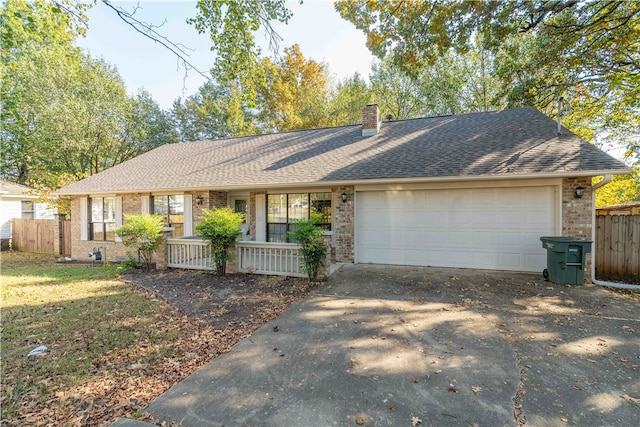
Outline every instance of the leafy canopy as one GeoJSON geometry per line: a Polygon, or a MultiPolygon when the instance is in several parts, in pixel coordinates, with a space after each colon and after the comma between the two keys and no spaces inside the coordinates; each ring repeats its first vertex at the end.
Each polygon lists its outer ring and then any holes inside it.
{"type": "Polygon", "coordinates": [[[0,7],[0,29],[2,53],[0,61],[0,146],[2,153],[2,177],[48,191],[98,172],[165,143],[176,142],[177,136],[170,117],[162,111],[147,92],[141,91],[134,97],[128,96],[124,83],[114,67],[104,61],[92,58],[73,45],[82,28],[76,24],[77,10],[84,10],[85,5],[69,2],[56,3],[45,1],[28,2],[23,0],[9,0],[0,7]]]}
{"type": "Polygon", "coordinates": [[[477,42],[495,61],[494,75],[500,78],[502,90],[498,97],[504,99],[507,107],[533,105],[549,115],[555,112],[555,101],[562,95],[570,105],[566,124],[581,136],[594,142],[604,143],[614,139],[626,146],[632,162],[640,152],[639,135],[640,121],[640,0],[592,0],[476,1],[446,0],[438,3],[413,0],[399,2],[338,0],[335,6],[339,13],[367,35],[367,47],[379,58],[387,58],[411,77],[416,78],[425,67],[432,66],[452,49],[465,55],[477,42]]]}

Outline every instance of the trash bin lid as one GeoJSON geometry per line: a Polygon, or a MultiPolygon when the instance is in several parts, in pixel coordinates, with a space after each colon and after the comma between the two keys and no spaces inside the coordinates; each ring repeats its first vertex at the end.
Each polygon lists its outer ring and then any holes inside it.
{"type": "Polygon", "coordinates": [[[573,237],[563,236],[543,236],[539,238],[542,242],[547,241],[561,243],[592,243],[592,241],[584,238],[573,237]]]}

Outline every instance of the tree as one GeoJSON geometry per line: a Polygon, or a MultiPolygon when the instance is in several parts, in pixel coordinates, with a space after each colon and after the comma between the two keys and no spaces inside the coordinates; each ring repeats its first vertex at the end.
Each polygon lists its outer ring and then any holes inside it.
{"type": "Polygon", "coordinates": [[[162,110],[157,103],[147,91],[143,89],[139,89],[135,97],[130,99],[131,104],[131,110],[127,122],[127,127],[131,142],[135,147],[132,154],[137,155],[166,144],[178,142],[179,135],[171,112],[162,110]]]}
{"type": "Polygon", "coordinates": [[[421,95],[418,81],[409,77],[404,73],[389,60],[384,60],[380,62],[372,65],[372,71],[370,77],[370,82],[372,97],[375,103],[377,103],[383,116],[391,115],[394,120],[401,120],[423,116],[424,108],[424,103],[421,95]]]}
{"type": "Polygon", "coordinates": [[[0,10],[0,44],[1,48],[0,71],[0,140],[2,155],[2,173],[4,177],[23,184],[28,184],[31,176],[47,169],[42,163],[44,159],[52,157],[51,146],[40,124],[51,116],[52,104],[49,97],[55,93],[51,81],[68,73],[69,69],[79,64],[79,50],[71,46],[75,36],[74,28],[67,16],[57,11],[44,1],[30,2],[18,0],[8,0],[0,10]]]}
{"type": "Polygon", "coordinates": [[[283,57],[275,63],[269,58],[262,59],[262,66],[265,71],[265,83],[259,88],[258,103],[258,118],[264,130],[278,132],[323,127],[331,124],[327,101],[329,93],[328,65],[305,58],[297,44],[289,48],[285,48],[283,57]]]}
{"type": "Polygon", "coordinates": [[[179,99],[173,104],[173,114],[178,127],[181,141],[191,141],[222,138],[252,134],[256,131],[254,123],[254,112],[243,99],[241,92],[235,85],[222,86],[213,82],[208,82],[199,88],[198,93],[190,96],[183,101],[179,99]]]}
{"type": "Polygon", "coordinates": [[[2,174],[5,178],[42,189],[58,189],[71,178],[81,179],[133,157],[159,145],[177,140],[170,117],[159,109],[148,93],[141,91],[134,99],[128,96],[123,82],[114,67],[103,61],[94,59],[73,45],[78,31],[67,14],[54,10],[54,3],[12,0],[5,3],[1,10],[0,33],[2,37],[2,68],[0,92],[0,146],[2,150],[2,174]]]}
{"type": "Polygon", "coordinates": [[[263,26],[269,41],[271,50],[277,53],[280,38],[271,26],[270,21],[276,21],[287,23],[292,14],[285,6],[285,0],[200,0],[197,5],[197,14],[195,18],[188,21],[201,33],[208,33],[212,43],[212,50],[218,54],[211,70],[214,80],[222,84],[235,83],[243,87],[243,97],[250,102],[254,101],[258,90],[263,81],[264,76],[260,63],[261,49],[255,44],[255,33],[263,26]]]}
{"type": "Polygon", "coordinates": [[[364,106],[372,102],[372,95],[368,84],[357,72],[349,77],[345,77],[342,81],[338,81],[331,93],[330,97],[329,108],[331,112],[330,115],[333,125],[347,125],[358,124],[362,122],[362,110],[364,106]]]}
{"type": "Polygon", "coordinates": [[[241,225],[244,220],[244,214],[237,213],[228,207],[218,209],[206,210],[203,213],[203,219],[196,227],[196,234],[209,241],[217,275],[221,276],[226,274],[226,262],[233,260],[229,253],[229,248],[241,233],[241,225]]]}
{"type": "Polygon", "coordinates": [[[472,2],[451,0],[438,3],[424,2],[356,2],[341,0],[336,3],[336,8],[343,17],[365,32],[369,49],[380,58],[387,57],[411,76],[416,77],[427,64],[432,64],[451,47],[464,54],[478,38],[485,49],[495,55],[498,62],[496,73],[501,78],[504,89],[502,95],[508,106],[533,105],[550,115],[559,96],[564,96],[571,107],[568,123],[575,122],[577,133],[584,137],[595,134],[622,139],[634,156],[638,153],[638,109],[640,102],[640,1],[569,0],[547,1],[541,0],[524,2],[515,0],[472,2]],[[616,132],[604,133],[613,126],[616,132]]]}
{"type": "Polygon", "coordinates": [[[141,215],[125,215],[125,224],[114,230],[115,234],[121,237],[122,241],[125,246],[134,248],[142,259],[148,272],[150,270],[152,258],[161,242],[164,225],[164,219],[158,215],[143,214],[141,215]]]}
{"type": "Polygon", "coordinates": [[[640,201],[640,167],[635,167],[632,173],[624,175],[615,175],[612,179],[610,183],[596,190],[596,207],[601,207],[640,201]]]}

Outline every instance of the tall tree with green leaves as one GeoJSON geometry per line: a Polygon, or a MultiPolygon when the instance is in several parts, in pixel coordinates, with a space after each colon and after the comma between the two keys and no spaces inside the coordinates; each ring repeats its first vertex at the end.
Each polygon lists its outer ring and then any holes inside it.
{"type": "Polygon", "coordinates": [[[616,138],[627,146],[631,157],[637,157],[640,150],[638,139],[640,96],[640,2],[636,0],[594,0],[522,1],[514,0],[477,2],[450,0],[436,3],[417,1],[393,2],[358,2],[338,0],[335,7],[343,17],[353,23],[366,34],[368,49],[381,58],[387,58],[415,78],[427,64],[432,64],[452,47],[461,53],[467,52],[476,40],[480,38],[483,48],[496,56],[497,64],[496,73],[500,78],[504,89],[501,95],[509,106],[534,105],[548,114],[553,113],[557,98],[563,95],[570,107],[566,122],[582,137],[616,138]]]}
{"type": "Polygon", "coordinates": [[[103,61],[92,58],[73,45],[76,36],[82,32],[75,22],[54,3],[45,1],[28,2],[23,0],[8,0],[0,11],[0,33],[2,37],[2,68],[0,92],[0,142],[2,150],[2,174],[5,178],[42,189],[56,189],[73,179],[79,179],[98,172],[164,143],[175,142],[177,137],[167,114],[161,111],[149,94],[143,91],[133,98],[128,96],[123,82],[114,67],[103,61]]]}
{"type": "Polygon", "coordinates": [[[211,71],[214,80],[223,85],[234,83],[243,87],[243,95],[251,104],[255,101],[259,88],[263,83],[264,71],[261,65],[261,50],[255,40],[255,35],[260,29],[264,30],[269,40],[271,50],[277,53],[279,43],[281,39],[271,26],[274,21],[287,23],[292,15],[291,11],[287,8],[285,0],[198,0],[196,17],[188,21],[200,32],[208,34],[212,42],[212,49],[217,55],[211,71]]]}
{"type": "Polygon", "coordinates": [[[258,119],[265,131],[287,131],[323,127],[332,124],[327,100],[330,92],[328,68],[326,64],[320,63],[312,59],[306,59],[302,53],[298,44],[284,49],[284,56],[274,63],[270,58],[263,58],[262,63],[265,74],[265,84],[259,88],[258,105],[258,119]]]}
{"type": "Polygon", "coordinates": [[[256,132],[254,117],[255,113],[253,109],[249,108],[248,103],[244,100],[240,90],[234,84],[225,86],[212,82],[208,82],[199,88],[197,93],[188,97],[183,102],[180,98],[173,103],[173,115],[179,131],[181,141],[191,141],[222,138],[252,134],[256,132]]]}
{"type": "Polygon", "coordinates": [[[357,72],[350,76],[346,77],[342,80],[337,82],[331,91],[329,104],[330,114],[332,125],[347,125],[358,124],[362,122],[362,110],[364,106],[372,102],[372,96],[368,82],[363,79],[357,72]]]}

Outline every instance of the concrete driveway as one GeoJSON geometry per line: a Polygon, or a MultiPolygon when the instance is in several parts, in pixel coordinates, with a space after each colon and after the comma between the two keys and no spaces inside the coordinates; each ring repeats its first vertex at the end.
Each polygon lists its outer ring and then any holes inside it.
{"type": "Polygon", "coordinates": [[[640,304],[595,286],[554,285],[535,275],[447,269],[352,265],[344,267],[312,296],[296,305],[152,402],[148,409],[158,420],[177,421],[190,426],[513,426],[525,424],[535,426],[636,426],[640,417],[640,304]]]}

